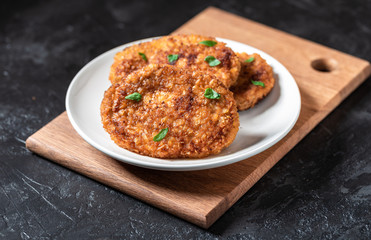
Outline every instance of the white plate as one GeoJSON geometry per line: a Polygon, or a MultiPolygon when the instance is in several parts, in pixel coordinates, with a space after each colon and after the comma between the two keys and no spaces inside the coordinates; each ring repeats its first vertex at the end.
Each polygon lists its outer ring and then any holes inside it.
{"type": "Polygon", "coordinates": [[[141,42],[154,39],[150,38],[126,44],[113,49],[97,57],[82,68],[72,81],[68,89],[66,97],[66,107],[68,116],[75,130],[90,144],[97,149],[116,159],[130,164],[153,169],[177,171],[182,171],[206,169],[227,165],[253,156],[267,149],[283,138],[292,128],[296,122],[300,112],[301,102],[299,90],[293,77],[283,65],[266,53],[247,45],[226,39],[218,38],[219,41],[223,41],[236,52],[258,53],[272,66],[275,76],[276,84],[271,93],[252,109],[240,112],[240,128],[234,142],[219,154],[200,159],[180,159],[170,160],[154,158],[140,155],[118,147],[110,138],[103,128],[100,116],[100,105],[104,92],[110,85],[108,77],[114,55],[126,47],[141,42]]]}

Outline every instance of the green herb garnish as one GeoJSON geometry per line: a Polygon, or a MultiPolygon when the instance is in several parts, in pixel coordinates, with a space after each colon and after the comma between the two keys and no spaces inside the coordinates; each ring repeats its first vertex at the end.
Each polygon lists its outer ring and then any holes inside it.
{"type": "Polygon", "coordinates": [[[217,42],[209,40],[204,40],[206,41],[202,41],[198,43],[201,44],[211,47],[216,45],[217,43],[217,42]]]}
{"type": "Polygon", "coordinates": [[[213,56],[208,55],[210,56],[205,57],[204,61],[208,62],[209,64],[209,66],[213,67],[219,65],[221,62],[213,56]]]}
{"type": "Polygon", "coordinates": [[[207,88],[205,91],[204,95],[206,98],[213,99],[220,99],[220,94],[215,91],[211,88],[207,88]]]}
{"type": "Polygon", "coordinates": [[[253,62],[255,59],[254,57],[250,57],[250,58],[244,61],[244,62],[249,63],[253,62]]]}
{"type": "Polygon", "coordinates": [[[258,86],[262,86],[264,89],[265,85],[263,82],[259,81],[257,81],[251,80],[251,83],[258,86]]]}
{"type": "Polygon", "coordinates": [[[145,54],[140,52],[138,53],[142,58],[143,60],[148,61],[148,60],[145,54]]]}
{"type": "Polygon", "coordinates": [[[177,54],[171,54],[167,56],[169,62],[172,63],[178,59],[179,55],[177,54]]]}
{"type": "Polygon", "coordinates": [[[140,101],[142,97],[140,93],[136,92],[133,93],[125,97],[125,99],[137,101],[139,102],[140,101]]]}
{"type": "Polygon", "coordinates": [[[164,128],[166,129],[163,129],[152,139],[156,142],[161,141],[164,137],[165,139],[165,137],[168,132],[168,128],[164,128]]]}

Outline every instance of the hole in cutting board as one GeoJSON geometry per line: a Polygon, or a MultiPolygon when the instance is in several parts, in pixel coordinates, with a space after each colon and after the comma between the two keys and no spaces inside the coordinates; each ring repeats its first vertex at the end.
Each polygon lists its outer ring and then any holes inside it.
{"type": "Polygon", "coordinates": [[[336,69],[338,64],[336,60],[332,59],[320,58],[322,59],[317,59],[312,61],[311,64],[312,68],[313,68],[318,71],[325,72],[330,72],[336,69]]]}

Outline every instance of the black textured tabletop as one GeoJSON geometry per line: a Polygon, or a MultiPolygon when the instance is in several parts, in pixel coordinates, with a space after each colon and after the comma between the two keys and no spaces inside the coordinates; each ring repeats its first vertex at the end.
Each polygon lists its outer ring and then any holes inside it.
{"type": "Polygon", "coordinates": [[[4,0],[0,4],[0,239],[225,239],[371,239],[371,80],[367,80],[356,90],[275,166],[210,228],[205,230],[69,170],[32,153],[25,148],[25,139],[65,110],[64,100],[70,81],[83,66],[98,55],[121,44],[148,37],[168,34],[210,5],[370,61],[371,57],[371,0],[333,1],[296,0],[274,1],[263,0],[253,1],[224,0],[207,2],[198,0],[176,1],[57,1],[12,1],[4,0]]]}

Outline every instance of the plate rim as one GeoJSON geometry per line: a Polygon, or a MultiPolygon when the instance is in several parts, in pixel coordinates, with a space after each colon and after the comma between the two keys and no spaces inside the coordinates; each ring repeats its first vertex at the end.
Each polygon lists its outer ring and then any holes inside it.
{"type": "MultiPolygon", "coordinates": [[[[200,159],[189,160],[185,159],[175,159],[169,160],[157,158],[152,159],[164,160],[164,163],[158,163],[148,162],[138,159],[132,159],[109,150],[105,149],[88,136],[79,126],[76,122],[72,114],[70,101],[72,92],[80,77],[84,72],[101,59],[115,51],[122,51],[122,49],[138,43],[149,41],[162,37],[158,36],[138,40],[121,45],[104,52],[87,63],[73,78],[67,90],[65,102],[67,115],[73,127],[82,138],[92,146],[101,152],[114,159],[128,164],[151,169],[169,171],[191,171],[215,168],[235,163],[247,159],[260,153],[268,149],[284,138],[292,129],[295,125],[300,115],[301,109],[301,97],[299,89],[295,79],[285,66],[276,59],[263,51],[247,44],[228,39],[216,37],[217,41],[227,42],[244,45],[252,49],[260,54],[266,55],[275,60],[287,73],[292,78],[297,94],[298,92],[298,109],[291,123],[287,125],[283,132],[279,132],[279,136],[268,142],[254,149],[250,154],[242,153],[232,158],[234,159],[220,159],[219,161],[211,162],[202,162],[202,158],[200,159]],[[173,165],[165,164],[169,161],[173,161],[176,160],[180,160],[185,162],[200,161],[191,165],[173,165]]],[[[149,157],[144,155],[137,154],[141,157],[149,157]]]]}

